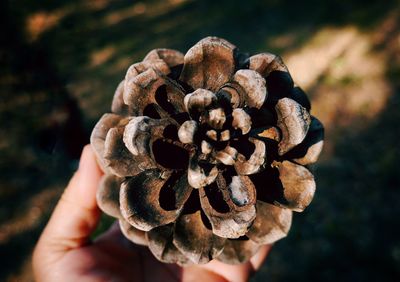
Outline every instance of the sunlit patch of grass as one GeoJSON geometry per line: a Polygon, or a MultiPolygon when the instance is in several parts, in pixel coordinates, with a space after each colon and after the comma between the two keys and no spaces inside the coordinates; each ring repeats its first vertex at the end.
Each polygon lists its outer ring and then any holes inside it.
{"type": "Polygon", "coordinates": [[[26,18],[26,30],[30,41],[34,41],[38,39],[43,33],[55,27],[62,19],[64,17],[70,13],[72,9],[66,8],[62,9],[52,12],[40,11],[33,14],[26,18]]]}
{"type": "Polygon", "coordinates": [[[107,14],[105,18],[104,19],[104,23],[107,25],[115,25],[121,22],[122,21],[145,13],[147,9],[147,5],[142,2],[138,2],[136,3],[130,7],[121,9],[111,13],[107,14]]]}
{"type": "Polygon", "coordinates": [[[362,78],[352,74],[348,74],[340,77],[335,77],[330,75],[326,75],[324,76],[320,79],[320,83],[324,84],[328,86],[337,87],[346,87],[352,85],[358,85],[362,82],[362,78]]]}
{"type": "Polygon", "coordinates": [[[108,46],[106,47],[92,52],[90,62],[90,67],[95,67],[105,63],[107,61],[116,53],[116,48],[113,46],[108,46]]]}
{"type": "Polygon", "coordinates": [[[138,2],[128,7],[125,7],[119,10],[117,10],[106,15],[103,20],[103,23],[107,26],[115,25],[120,23],[125,20],[128,20],[140,16],[147,18],[153,18],[165,14],[182,5],[188,2],[188,0],[172,0],[168,1],[160,1],[145,3],[147,2],[138,2]]]}
{"type": "Polygon", "coordinates": [[[291,32],[276,36],[267,40],[267,45],[271,47],[272,49],[281,50],[287,49],[289,47],[293,45],[294,45],[297,40],[297,37],[299,33],[297,31],[295,32],[291,32]]]}
{"type": "Polygon", "coordinates": [[[85,0],[83,3],[84,6],[88,9],[95,11],[104,9],[109,5],[111,0],[85,0]]]}
{"type": "Polygon", "coordinates": [[[370,36],[366,36],[353,27],[344,27],[346,28],[334,29],[330,28],[320,31],[299,50],[293,50],[289,56],[288,64],[297,84],[309,90],[313,101],[313,114],[319,117],[324,123],[327,129],[327,134],[331,137],[339,132],[339,128],[343,128],[352,124],[356,128],[366,124],[365,119],[370,120],[380,113],[384,109],[387,100],[391,93],[389,82],[386,77],[386,67],[384,59],[385,54],[373,50],[370,36]]]}
{"type": "Polygon", "coordinates": [[[286,62],[295,80],[300,86],[306,89],[312,88],[314,83],[329,69],[330,69],[334,60],[341,56],[357,39],[357,30],[353,27],[346,27],[338,29],[325,28],[317,32],[311,39],[298,49],[291,50],[290,53],[284,56],[287,57],[286,62]]]}

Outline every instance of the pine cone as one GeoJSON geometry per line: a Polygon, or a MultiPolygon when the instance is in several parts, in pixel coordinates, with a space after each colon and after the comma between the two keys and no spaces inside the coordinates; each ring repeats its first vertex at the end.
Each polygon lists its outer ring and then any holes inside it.
{"type": "Polygon", "coordinates": [[[290,228],[293,211],[301,211],[311,202],[315,189],[314,177],[306,166],[316,162],[323,145],[323,125],[310,114],[310,103],[303,91],[294,85],[287,68],[279,57],[268,53],[258,54],[250,57],[225,40],[209,36],[200,41],[185,54],[169,49],[154,49],[139,63],[133,64],[116,90],[110,113],[104,115],[93,129],[91,140],[100,164],[105,174],[97,195],[100,208],[106,213],[119,219],[121,229],[125,236],[135,243],[147,246],[160,261],[181,264],[202,264],[214,259],[233,264],[245,262],[264,244],[269,244],[286,236],[290,228]]]}

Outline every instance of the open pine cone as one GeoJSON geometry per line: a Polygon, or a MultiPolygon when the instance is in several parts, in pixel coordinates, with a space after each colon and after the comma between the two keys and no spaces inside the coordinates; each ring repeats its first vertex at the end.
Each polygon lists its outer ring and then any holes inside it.
{"type": "Polygon", "coordinates": [[[323,125],[310,114],[310,103],[303,91],[294,85],[287,68],[279,57],[268,53],[258,54],[250,57],[225,40],[209,36],[194,45],[185,55],[175,50],[157,49],[150,52],[143,61],[132,65],[117,89],[112,104],[111,113],[104,114],[93,130],[91,142],[105,175],[98,192],[98,204],[104,212],[119,219],[121,229],[125,236],[135,243],[147,246],[159,260],[171,263],[187,264],[191,263],[202,264],[214,259],[233,264],[246,261],[264,244],[269,244],[286,236],[290,228],[293,211],[302,211],[312,200],[315,190],[314,178],[306,166],[316,162],[323,145],[323,125]]]}

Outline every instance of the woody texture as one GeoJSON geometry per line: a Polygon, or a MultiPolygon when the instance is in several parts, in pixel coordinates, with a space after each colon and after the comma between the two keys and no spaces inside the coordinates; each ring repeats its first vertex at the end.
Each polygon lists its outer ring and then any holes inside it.
{"type": "Polygon", "coordinates": [[[286,67],[279,56],[267,53],[249,56],[224,39],[207,37],[196,44],[185,54],[169,49],[156,49],[147,54],[143,61],[130,66],[123,81],[119,85],[112,100],[111,112],[103,115],[92,132],[91,142],[104,175],[97,194],[98,205],[105,213],[118,219],[123,234],[134,243],[147,246],[157,259],[166,263],[191,264],[203,264],[215,259],[232,265],[248,261],[262,245],[272,243],[286,236],[291,226],[292,211],[301,212],[311,203],[316,187],[314,178],[308,167],[316,161],[322,149],[324,132],[322,124],[310,114],[310,103],[305,93],[295,85],[286,67]]]}

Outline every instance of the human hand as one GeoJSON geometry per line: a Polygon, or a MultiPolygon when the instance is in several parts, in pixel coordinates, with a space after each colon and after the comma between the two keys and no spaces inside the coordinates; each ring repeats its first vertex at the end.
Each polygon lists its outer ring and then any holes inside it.
{"type": "Polygon", "coordinates": [[[86,146],[82,154],[78,171],[73,176],[56,207],[36,246],[33,256],[33,267],[36,280],[41,282],[54,281],[60,282],[67,281],[172,281],[236,281],[247,281],[252,273],[259,268],[270,250],[271,246],[265,246],[247,263],[239,265],[228,265],[215,260],[203,265],[195,265],[186,267],[170,264],[164,264],[155,259],[147,248],[135,245],[125,238],[116,224],[94,241],[90,242],[90,235],[95,229],[99,221],[101,213],[96,204],[96,192],[102,173],[97,164],[90,146],[86,146]]]}

